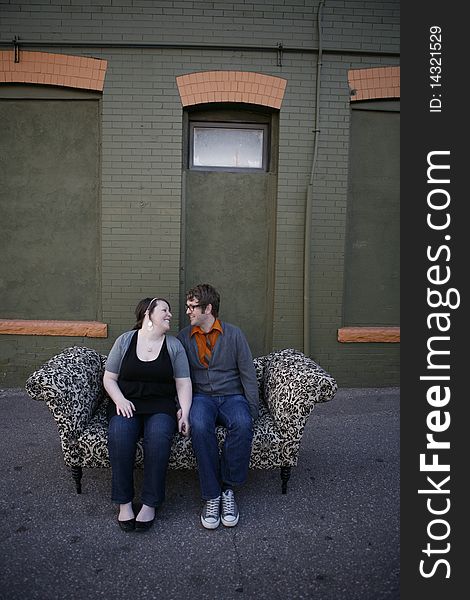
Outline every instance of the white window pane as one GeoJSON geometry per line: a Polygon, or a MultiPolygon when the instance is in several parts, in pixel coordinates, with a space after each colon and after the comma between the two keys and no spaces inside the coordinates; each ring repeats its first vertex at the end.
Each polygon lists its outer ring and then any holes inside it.
{"type": "Polygon", "coordinates": [[[263,168],[263,129],[224,128],[218,127],[193,127],[193,166],[249,168],[259,169],[263,168]]]}

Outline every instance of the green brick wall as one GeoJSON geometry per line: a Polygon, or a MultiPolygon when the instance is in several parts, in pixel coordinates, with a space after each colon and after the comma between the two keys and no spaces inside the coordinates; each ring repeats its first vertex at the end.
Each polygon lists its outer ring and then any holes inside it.
{"type": "MultiPolygon", "coordinates": [[[[8,42],[17,34],[22,40],[64,42],[62,46],[31,46],[26,49],[106,58],[108,66],[102,100],[101,195],[101,313],[94,317],[108,323],[108,340],[0,335],[0,386],[20,386],[31,370],[65,346],[85,344],[107,353],[115,336],[132,324],[132,310],[138,298],[153,293],[167,296],[174,307],[173,331],[179,328],[178,320],[182,178],[182,109],[175,79],[179,75],[199,71],[227,69],[262,72],[289,80],[280,115],[280,128],[273,348],[302,347],[304,209],[313,153],[317,54],[307,50],[318,47],[316,20],[318,0],[280,0],[224,2],[193,1],[101,0],[95,3],[85,0],[3,0],[1,5],[0,42],[8,42]],[[98,41],[135,43],[162,42],[181,44],[181,48],[112,47],[70,47],[65,42],[94,42],[98,41]],[[233,44],[234,49],[187,49],[186,44],[233,44]],[[240,45],[271,46],[273,51],[235,48],[240,45]],[[280,67],[275,47],[281,41],[285,49],[280,67]]],[[[310,308],[311,356],[334,375],[341,386],[381,386],[399,384],[399,344],[338,344],[335,333],[342,324],[344,249],[347,201],[350,105],[347,72],[352,69],[399,64],[399,1],[326,0],[323,9],[323,49],[318,158],[313,189],[310,308]]]]}

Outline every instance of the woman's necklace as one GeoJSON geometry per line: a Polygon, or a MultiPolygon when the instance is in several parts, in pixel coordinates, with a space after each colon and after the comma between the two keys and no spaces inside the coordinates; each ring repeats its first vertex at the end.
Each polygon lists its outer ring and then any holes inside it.
{"type": "Polygon", "coordinates": [[[155,341],[151,340],[145,340],[145,344],[147,352],[151,353],[153,351],[154,347],[154,345],[155,341]]]}
{"type": "Polygon", "coordinates": [[[148,340],[144,338],[143,340],[145,344],[146,351],[149,353],[153,352],[154,350],[154,346],[160,342],[160,340],[148,340]]]}

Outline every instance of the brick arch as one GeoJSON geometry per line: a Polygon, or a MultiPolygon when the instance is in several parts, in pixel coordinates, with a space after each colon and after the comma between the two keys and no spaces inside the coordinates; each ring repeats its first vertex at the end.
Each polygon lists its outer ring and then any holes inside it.
{"type": "Polygon", "coordinates": [[[348,70],[348,81],[351,92],[351,102],[356,101],[373,99],[400,98],[400,67],[385,67],[348,70]]]}
{"type": "Polygon", "coordinates": [[[207,71],[183,75],[176,78],[178,89],[183,107],[205,103],[216,102],[233,102],[255,104],[280,109],[284,95],[287,82],[286,79],[253,72],[235,71],[207,71]]]}
{"type": "Polygon", "coordinates": [[[107,61],[93,58],[41,52],[19,51],[19,62],[14,63],[14,51],[0,51],[0,83],[21,83],[59,86],[84,89],[89,90],[102,91],[104,86],[104,79],[107,67],[107,61]]]}

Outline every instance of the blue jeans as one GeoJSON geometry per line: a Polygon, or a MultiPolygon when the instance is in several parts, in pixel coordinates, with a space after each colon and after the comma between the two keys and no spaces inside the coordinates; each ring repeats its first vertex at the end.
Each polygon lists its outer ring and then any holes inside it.
{"type": "Polygon", "coordinates": [[[108,447],[110,460],[112,468],[112,491],[111,496],[112,502],[119,504],[125,504],[132,501],[134,497],[134,467],[137,442],[143,431],[144,463],[143,486],[141,498],[142,503],[152,507],[157,507],[162,504],[165,498],[165,485],[167,468],[174,434],[176,430],[176,421],[167,414],[135,415],[131,419],[117,414],[110,419],[108,429],[108,447]]]}
{"type": "Polygon", "coordinates": [[[197,461],[201,491],[204,500],[215,498],[221,494],[221,483],[231,486],[241,485],[247,479],[253,433],[253,422],[246,397],[242,395],[212,396],[201,394],[194,394],[190,414],[191,435],[193,447],[197,461]],[[215,430],[217,424],[222,424],[226,429],[226,436],[220,458],[215,430]]]}

